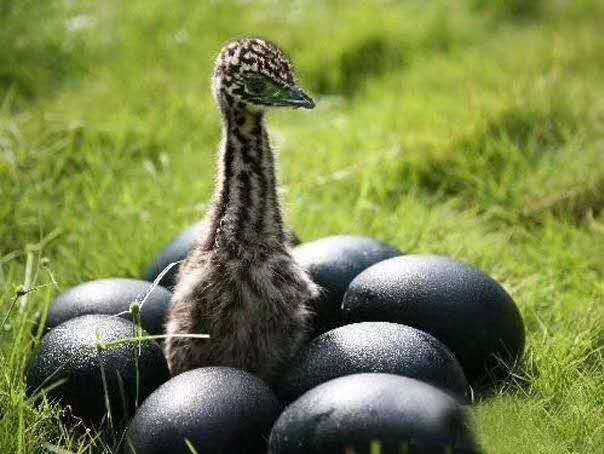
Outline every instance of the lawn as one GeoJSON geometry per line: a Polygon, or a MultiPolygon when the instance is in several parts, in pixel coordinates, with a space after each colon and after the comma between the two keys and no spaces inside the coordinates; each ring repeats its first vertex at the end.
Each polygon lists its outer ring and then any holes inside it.
{"type": "Polygon", "coordinates": [[[476,428],[487,453],[597,453],[604,448],[604,231],[604,2],[598,0],[314,1],[202,1],[132,0],[128,1],[0,0],[0,391],[0,453],[90,452],[92,436],[61,425],[58,408],[33,406],[25,397],[24,374],[41,337],[37,323],[58,293],[80,282],[103,277],[141,277],[156,254],[179,233],[200,218],[212,194],[215,155],[221,128],[208,85],[215,55],[233,37],[257,35],[274,40],[292,54],[303,84],[319,101],[315,111],[275,113],[270,119],[271,137],[280,150],[281,178],[289,222],[305,241],[343,232],[380,238],[410,253],[443,254],[474,264],[501,282],[519,304],[527,331],[527,352],[513,380],[474,405],[476,428]]]}

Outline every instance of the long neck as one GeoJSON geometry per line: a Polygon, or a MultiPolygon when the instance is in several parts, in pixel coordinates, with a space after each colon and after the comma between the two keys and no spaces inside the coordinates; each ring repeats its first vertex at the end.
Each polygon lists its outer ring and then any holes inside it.
{"type": "Polygon", "coordinates": [[[210,214],[210,232],[203,247],[208,250],[217,245],[233,243],[238,244],[284,242],[284,234],[282,218],[277,190],[275,171],[275,160],[269,142],[262,113],[242,110],[223,110],[224,126],[224,138],[220,156],[220,170],[215,202],[210,214]]]}

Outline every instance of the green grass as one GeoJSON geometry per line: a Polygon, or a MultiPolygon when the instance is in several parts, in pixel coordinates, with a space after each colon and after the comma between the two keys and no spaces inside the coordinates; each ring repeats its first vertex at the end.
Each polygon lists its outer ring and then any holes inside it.
{"type": "Polygon", "coordinates": [[[0,334],[0,452],[35,453],[45,443],[73,452],[88,452],[92,437],[61,425],[57,408],[32,406],[24,397],[24,375],[40,337],[34,323],[60,291],[85,280],[115,276],[140,276],[160,249],[201,215],[212,193],[215,151],[221,135],[217,115],[209,90],[209,78],[217,50],[234,36],[261,35],[282,44],[294,57],[303,82],[320,101],[314,112],[279,112],[269,120],[273,137],[281,152],[281,173],[290,222],[305,240],[341,233],[365,234],[385,240],[409,252],[445,254],[476,265],[503,283],[520,306],[529,336],[525,364],[517,371],[518,379],[475,407],[477,430],[488,453],[596,453],[604,447],[604,101],[604,42],[601,38],[604,6],[599,0],[522,2],[517,0],[418,1],[170,2],[163,0],[84,2],[47,1],[43,10],[23,6],[30,2],[1,1],[0,8],[0,306],[7,317],[0,334]]]}

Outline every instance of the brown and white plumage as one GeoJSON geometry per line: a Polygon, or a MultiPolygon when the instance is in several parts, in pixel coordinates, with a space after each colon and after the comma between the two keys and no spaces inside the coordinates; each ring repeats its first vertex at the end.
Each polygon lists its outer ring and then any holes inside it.
{"type": "Polygon", "coordinates": [[[313,101],[297,87],[293,68],[284,53],[271,43],[257,39],[243,39],[226,46],[219,55],[213,80],[213,91],[224,120],[224,138],[220,155],[220,169],[214,203],[209,213],[210,232],[182,265],[174,294],[167,324],[167,334],[210,333],[210,339],[168,338],[164,350],[172,373],[176,374],[197,367],[216,365],[242,368],[270,381],[279,371],[280,366],[295,352],[304,338],[309,313],[306,304],[318,295],[318,288],[292,258],[287,243],[277,189],[274,156],[265,127],[265,110],[271,106],[314,107],[313,101]]]}

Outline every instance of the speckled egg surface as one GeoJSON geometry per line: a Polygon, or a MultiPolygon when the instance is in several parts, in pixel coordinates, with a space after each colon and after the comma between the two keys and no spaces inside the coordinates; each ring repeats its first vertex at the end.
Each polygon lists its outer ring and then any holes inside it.
{"type": "Polygon", "coordinates": [[[137,404],[170,377],[166,362],[158,344],[150,341],[139,343],[135,342],[106,345],[113,342],[131,338],[136,334],[134,324],[121,318],[103,315],[86,315],[69,320],[50,330],[43,338],[41,349],[28,372],[27,379],[28,395],[32,395],[55,384],[61,384],[46,392],[48,399],[58,401],[63,405],[70,405],[74,414],[92,422],[98,422],[106,414],[105,393],[106,388],[114,421],[119,421],[128,416],[132,415],[137,404]],[[107,346],[100,351],[96,349],[98,341],[107,346]],[[107,387],[104,386],[101,367],[104,371],[107,387]]]}
{"type": "Polygon", "coordinates": [[[295,248],[292,255],[300,265],[308,271],[312,278],[323,290],[321,298],[312,308],[316,316],[313,323],[313,334],[317,335],[342,325],[341,305],[343,297],[351,281],[361,272],[370,266],[383,260],[401,255],[401,251],[380,241],[368,237],[340,235],[328,237],[304,244],[295,248]]]}
{"type": "Polygon", "coordinates": [[[173,378],[154,392],[138,410],[128,430],[126,452],[153,454],[188,454],[195,452],[206,454],[265,454],[268,435],[282,408],[276,397],[266,384],[257,377],[238,369],[223,367],[208,367],[188,371],[173,378]]]}
{"type": "MultiPolygon", "coordinates": [[[[54,302],[48,314],[47,327],[52,328],[68,320],[79,316],[95,314],[114,315],[127,312],[133,303],[140,302],[145,299],[141,314],[141,324],[146,331],[151,334],[161,334],[164,330],[164,325],[171,298],[171,292],[160,286],[153,287],[149,282],[135,279],[113,278],[115,279],[103,279],[87,282],[70,289],[59,296],[54,302]]],[[[129,318],[128,314],[123,318],[129,318]]]]}
{"type": "Polygon", "coordinates": [[[479,449],[473,435],[468,410],[446,393],[430,385],[414,379],[388,374],[369,373],[346,376],[329,381],[310,390],[285,409],[273,427],[270,438],[270,454],[323,454],[344,453],[367,454],[378,452],[382,454],[439,454],[454,453],[477,454],[479,449]],[[378,442],[380,451],[371,450],[378,442]]]}
{"type": "Polygon", "coordinates": [[[492,278],[472,267],[446,257],[409,255],[384,261],[369,268],[354,279],[344,298],[343,310],[349,322],[370,321],[386,321],[406,324],[430,333],[449,347],[459,360],[469,380],[475,384],[482,383],[489,377],[500,375],[506,371],[499,366],[502,359],[510,364],[522,355],[525,339],[523,322],[519,311],[509,294],[492,278]]]}
{"type": "Polygon", "coordinates": [[[279,396],[286,401],[292,401],[307,391],[320,384],[335,378],[352,374],[369,372],[390,373],[418,379],[430,383],[447,391],[461,400],[465,400],[468,387],[463,371],[452,353],[439,341],[428,334],[414,328],[398,324],[382,322],[368,322],[342,326],[321,335],[302,348],[294,358],[276,387],[279,396]]]}
{"type": "MultiPolygon", "coordinates": [[[[208,232],[208,224],[201,222],[192,226],[186,230],[180,235],[169,245],[166,248],[150,267],[145,276],[146,280],[153,282],[166,267],[172,263],[180,261],[185,259],[198,241],[206,236],[208,232]]],[[[177,277],[180,265],[176,265],[169,269],[159,282],[159,284],[168,289],[173,290],[177,277]]]]}

